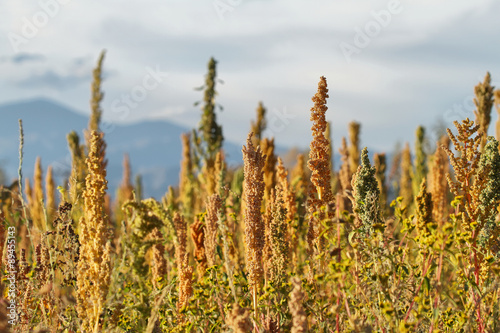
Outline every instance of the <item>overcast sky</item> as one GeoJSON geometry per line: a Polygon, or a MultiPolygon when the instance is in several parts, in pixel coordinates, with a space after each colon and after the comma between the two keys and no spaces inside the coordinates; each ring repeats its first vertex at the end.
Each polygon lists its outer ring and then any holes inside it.
{"type": "Polygon", "coordinates": [[[267,133],[275,136],[278,144],[307,147],[311,139],[309,113],[320,76],[326,76],[330,93],[327,118],[332,121],[335,151],[351,120],[362,122],[361,143],[380,151],[392,149],[396,141],[414,141],[414,130],[420,124],[426,126],[430,134],[441,122],[449,128],[454,120],[473,115],[473,88],[490,70],[494,85],[500,86],[500,0],[413,0],[409,1],[385,0],[190,0],[122,0],[92,1],[60,0],[1,0],[0,8],[0,103],[36,97],[48,97],[87,114],[92,69],[101,50],[106,49],[104,90],[106,94],[103,106],[105,118],[111,121],[131,122],[143,119],[167,119],[191,128],[198,124],[200,110],[192,104],[202,98],[202,92],[193,90],[203,84],[208,61],[213,56],[218,62],[218,76],[224,83],[217,85],[218,101],[225,109],[217,115],[227,139],[243,144],[259,100],[267,107],[272,129],[267,133]]]}

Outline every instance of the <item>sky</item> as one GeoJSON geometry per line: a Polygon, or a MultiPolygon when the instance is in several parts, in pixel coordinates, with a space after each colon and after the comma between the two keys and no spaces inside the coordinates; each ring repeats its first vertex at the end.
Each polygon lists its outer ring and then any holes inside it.
{"type": "MultiPolygon", "coordinates": [[[[391,151],[397,141],[414,143],[414,131],[419,124],[425,126],[432,142],[438,128],[451,127],[453,121],[473,116],[473,88],[490,71],[494,85],[500,87],[500,1],[490,0],[388,0],[190,0],[106,0],[102,1],[44,0],[35,1],[1,0],[0,5],[0,104],[45,96],[83,113],[89,113],[90,84],[94,67],[101,50],[106,49],[103,87],[105,98],[102,105],[106,121],[130,123],[146,119],[164,119],[192,128],[198,126],[201,110],[193,104],[202,99],[202,92],[194,89],[203,85],[210,57],[217,59],[217,101],[224,109],[217,112],[217,121],[222,124],[225,139],[244,144],[259,101],[267,108],[269,127],[266,134],[274,137],[278,145],[306,148],[311,140],[310,107],[321,75],[327,78],[329,93],[327,118],[332,124],[334,146],[336,151],[351,121],[361,122],[361,145],[380,151],[391,151]]],[[[492,122],[498,118],[493,110],[492,122]]]]}

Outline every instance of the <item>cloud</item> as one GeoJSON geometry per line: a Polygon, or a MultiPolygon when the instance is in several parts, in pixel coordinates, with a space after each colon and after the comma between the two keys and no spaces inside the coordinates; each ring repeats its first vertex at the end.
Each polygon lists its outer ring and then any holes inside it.
{"type": "MultiPolygon", "coordinates": [[[[500,3],[494,0],[401,1],[404,10],[393,18],[360,54],[354,54],[351,63],[347,63],[339,47],[340,42],[353,43],[356,27],[363,28],[374,19],[373,13],[387,9],[389,0],[331,1],[268,0],[224,1],[238,5],[224,14],[224,21],[219,18],[212,1],[196,1],[196,6],[177,0],[145,0],[141,2],[121,0],[123,10],[117,11],[114,1],[92,5],[87,2],[72,2],[28,45],[27,52],[42,53],[46,59],[19,59],[22,64],[31,62],[30,66],[18,66],[9,58],[2,58],[0,62],[6,62],[1,83],[8,82],[4,97],[44,94],[84,110],[88,102],[88,83],[99,52],[103,48],[107,49],[103,88],[105,92],[104,109],[109,110],[112,101],[131,91],[146,75],[145,67],[160,68],[170,76],[136,108],[132,109],[127,122],[148,118],[169,118],[190,127],[197,126],[200,110],[191,105],[203,96],[192,88],[203,84],[208,59],[212,56],[218,60],[218,77],[226,82],[217,86],[219,94],[216,100],[226,108],[219,116],[229,140],[244,141],[259,99],[270,109],[286,109],[297,116],[277,137],[277,141],[306,147],[310,140],[309,110],[319,77],[327,76],[330,93],[328,117],[333,122],[336,136],[345,135],[348,121],[355,119],[363,123],[363,139],[380,147],[391,146],[395,138],[412,141],[416,124],[431,125],[456,103],[460,103],[471,95],[475,84],[490,70],[494,81],[500,79],[500,66],[496,58],[500,51],[497,35],[500,25],[496,19],[500,3]],[[66,29],[69,21],[72,29],[66,29]]],[[[9,22],[1,21],[0,33],[10,29],[9,22]]],[[[114,113],[105,111],[105,117],[113,117],[114,113]]],[[[20,11],[16,19],[28,14],[20,11]]],[[[19,4],[12,0],[12,9],[19,4]]]]}
{"type": "Polygon", "coordinates": [[[14,55],[11,59],[12,62],[17,64],[21,64],[27,62],[33,62],[44,61],[45,59],[44,55],[38,54],[19,53],[19,54],[14,55]]]}
{"type": "Polygon", "coordinates": [[[47,59],[46,58],[45,56],[41,54],[31,53],[19,53],[9,57],[5,56],[4,57],[0,57],[0,63],[11,63],[19,65],[26,63],[35,62],[43,62],[47,59]]]}
{"type": "MultiPolygon", "coordinates": [[[[49,63],[37,64],[25,69],[12,80],[18,88],[41,89],[47,89],[55,91],[64,91],[77,89],[83,83],[90,83],[92,76],[92,71],[96,64],[96,60],[88,56],[83,57],[77,57],[66,59],[58,64],[51,58],[49,63]]],[[[116,70],[106,68],[106,60],[102,75],[105,81],[117,75],[116,70]]]]}
{"type": "Polygon", "coordinates": [[[90,82],[90,74],[79,75],[67,74],[59,74],[54,71],[49,69],[41,73],[32,73],[29,77],[21,79],[16,82],[17,86],[21,88],[50,88],[60,90],[70,89],[84,82],[90,82]]]}

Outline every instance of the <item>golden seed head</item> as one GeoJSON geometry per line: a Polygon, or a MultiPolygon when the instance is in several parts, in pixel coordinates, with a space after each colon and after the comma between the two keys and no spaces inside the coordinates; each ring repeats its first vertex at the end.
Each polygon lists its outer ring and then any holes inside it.
{"type": "Polygon", "coordinates": [[[263,177],[263,169],[266,158],[259,147],[255,148],[251,139],[253,133],[249,133],[247,140],[247,145],[242,148],[244,163],[244,179],[245,183],[244,190],[244,196],[246,201],[245,218],[245,231],[246,253],[247,269],[249,273],[249,281],[251,286],[258,286],[263,275],[262,256],[265,243],[265,225],[262,218],[261,209],[265,185],[263,177]]]}

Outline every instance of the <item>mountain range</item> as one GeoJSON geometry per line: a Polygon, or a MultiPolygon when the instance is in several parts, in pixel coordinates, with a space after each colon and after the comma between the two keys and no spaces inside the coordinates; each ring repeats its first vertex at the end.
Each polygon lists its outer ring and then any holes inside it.
{"type": "MultiPolygon", "coordinates": [[[[32,177],[36,157],[41,156],[43,172],[51,164],[59,186],[68,176],[71,169],[71,157],[66,138],[67,134],[73,130],[77,132],[82,143],[84,141],[83,130],[88,126],[88,118],[68,107],[43,97],[0,105],[0,164],[7,182],[18,177],[19,155],[19,125],[18,120],[22,118],[24,135],[23,162],[23,177],[32,177]]],[[[122,178],[122,163],[125,152],[129,155],[133,174],[141,174],[145,197],[161,198],[167,190],[169,185],[176,185],[178,181],[182,148],[180,135],[191,130],[164,120],[160,121],[147,121],[131,124],[113,124],[109,130],[103,129],[107,146],[106,155],[108,162],[107,174],[109,193],[113,196],[122,178]]],[[[241,164],[241,145],[225,141],[224,148],[229,165],[241,164]]]]}

